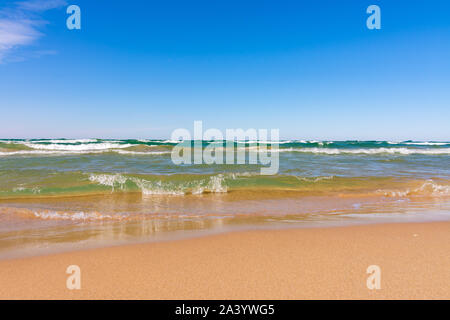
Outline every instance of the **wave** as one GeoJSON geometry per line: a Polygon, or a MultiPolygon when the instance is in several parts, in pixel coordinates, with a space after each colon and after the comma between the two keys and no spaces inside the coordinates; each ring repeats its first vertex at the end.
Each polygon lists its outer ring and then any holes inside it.
{"type": "Polygon", "coordinates": [[[99,141],[99,139],[43,139],[39,140],[34,139],[30,140],[26,140],[30,143],[34,143],[57,144],[78,144],[91,143],[95,143],[99,141]]]}
{"type": "Polygon", "coordinates": [[[423,196],[442,197],[450,195],[450,185],[441,185],[437,183],[432,180],[428,180],[419,187],[418,188],[402,190],[377,190],[377,192],[382,194],[388,197],[400,197],[419,196],[423,196]]]}
{"type": "Polygon", "coordinates": [[[91,174],[89,177],[89,181],[97,183],[101,185],[108,186],[112,187],[112,191],[114,191],[114,187],[118,185],[122,190],[124,186],[124,185],[127,181],[127,178],[119,174],[109,175],[111,174],[98,174],[100,175],[91,174]]]}
{"type": "Polygon", "coordinates": [[[293,176],[300,181],[313,182],[318,182],[324,180],[330,180],[334,178],[336,176],[332,176],[316,177],[303,177],[293,176]]]}
{"type": "Polygon", "coordinates": [[[123,150],[107,149],[93,150],[88,149],[84,150],[30,150],[8,151],[0,151],[0,156],[11,156],[20,155],[25,156],[52,155],[56,156],[73,155],[99,154],[108,153],[114,153],[126,155],[161,155],[170,154],[172,151],[135,151],[123,150]]]}
{"type": "Polygon", "coordinates": [[[87,221],[110,220],[120,220],[128,218],[128,214],[109,214],[94,212],[85,212],[81,211],[77,212],[63,212],[44,210],[42,211],[33,211],[34,217],[39,218],[45,220],[60,220],[83,221],[87,221]]]}
{"type": "Polygon", "coordinates": [[[115,150],[111,152],[115,152],[119,154],[130,155],[160,155],[171,154],[171,151],[138,151],[120,150],[115,150]]]}
{"type": "Polygon", "coordinates": [[[124,190],[126,186],[127,182],[134,184],[141,191],[143,195],[181,195],[192,194],[215,193],[226,193],[228,189],[225,183],[225,176],[221,174],[207,178],[188,181],[181,181],[177,182],[173,181],[164,181],[160,180],[152,181],[135,177],[129,177],[119,174],[109,175],[111,174],[91,174],[89,180],[98,184],[111,187],[113,192],[116,189],[124,190]]]}
{"type": "Polygon", "coordinates": [[[91,174],[89,180],[98,184],[111,187],[112,192],[117,189],[125,190],[127,183],[135,184],[143,195],[182,195],[212,193],[227,193],[231,187],[235,191],[242,189],[264,190],[268,187],[273,190],[279,190],[309,192],[316,194],[321,193],[347,193],[351,194],[360,193],[367,194],[367,190],[374,190],[373,195],[382,194],[386,196],[404,197],[411,196],[427,196],[438,197],[450,195],[450,185],[440,184],[430,179],[424,182],[418,187],[403,187],[412,184],[416,186],[417,182],[396,182],[391,178],[345,178],[333,176],[306,177],[298,176],[278,176],[266,178],[254,173],[244,172],[240,173],[220,174],[198,179],[194,177],[185,178],[178,181],[149,180],[135,177],[129,177],[119,174],[110,175],[106,174],[91,174]],[[375,189],[378,184],[385,184],[388,181],[398,189],[385,191],[375,189]],[[291,179],[296,179],[299,183],[291,179]]]}
{"type": "Polygon", "coordinates": [[[178,196],[225,193],[250,191],[256,194],[261,193],[293,192],[303,195],[343,195],[348,196],[361,195],[385,196],[389,197],[430,196],[435,197],[450,196],[450,180],[442,178],[425,178],[390,176],[347,177],[332,175],[312,176],[295,174],[299,171],[293,169],[291,174],[268,176],[261,176],[258,171],[253,172],[249,171],[221,173],[199,174],[192,173],[160,174],[149,174],[71,171],[51,172],[39,170],[12,171],[6,174],[1,172],[0,199],[31,198],[77,196],[98,194],[127,193],[139,193],[145,196],[178,196]]]}
{"type": "Polygon", "coordinates": [[[86,151],[72,152],[55,151],[41,150],[28,151],[30,150],[23,150],[21,151],[0,151],[0,156],[4,156],[25,155],[57,155],[78,154],[99,153],[101,152],[86,151]]]}
{"type": "Polygon", "coordinates": [[[419,154],[429,155],[450,154],[450,148],[428,149],[406,148],[386,148],[382,147],[380,148],[358,149],[349,149],[327,148],[307,148],[299,149],[301,148],[280,149],[277,151],[282,152],[301,152],[305,153],[326,154],[332,155],[335,154],[400,154],[404,155],[419,154]]]}
{"type": "Polygon", "coordinates": [[[438,146],[449,145],[450,143],[448,142],[428,142],[424,141],[420,142],[419,141],[415,142],[411,141],[397,142],[388,141],[387,143],[389,144],[398,145],[407,145],[426,146],[438,146]]]}
{"type": "Polygon", "coordinates": [[[79,211],[61,210],[36,209],[9,207],[0,207],[0,214],[2,213],[15,214],[23,218],[46,220],[54,220],[78,222],[113,222],[125,220],[128,221],[139,221],[151,219],[159,219],[171,220],[179,218],[186,219],[199,217],[199,215],[195,213],[185,213],[179,214],[173,213],[169,214],[149,212],[127,212],[113,213],[109,212],[87,211],[77,210],[79,211]]]}
{"type": "Polygon", "coordinates": [[[127,148],[133,146],[132,144],[123,144],[107,142],[101,142],[103,143],[69,144],[60,144],[56,143],[48,144],[24,143],[24,145],[30,148],[41,150],[47,150],[68,151],[88,151],[103,150],[114,149],[127,148]]]}
{"type": "MultiPolygon", "coordinates": [[[[237,150],[245,150],[251,152],[266,152],[265,148],[261,150],[258,144],[269,144],[269,149],[273,152],[296,152],[328,155],[345,154],[396,154],[407,155],[416,154],[429,155],[450,154],[450,142],[423,142],[405,141],[401,142],[383,141],[329,141],[307,140],[286,140],[276,141],[278,147],[271,146],[272,141],[250,140],[252,141],[233,141],[233,147],[237,150]]],[[[153,140],[149,139],[131,140],[74,139],[70,140],[62,139],[42,139],[38,140],[0,140],[0,156],[26,155],[56,155],[110,152],[125,155],[164,155],[169,154],[175,144],[181,142],[173,140],[153,140]]],[[[213,141],[214,144],[222,145],[226,150],[226,141],[213,141]]],[[[202,141],[202,146],[206,147],[212,141],[202,141]]]]}

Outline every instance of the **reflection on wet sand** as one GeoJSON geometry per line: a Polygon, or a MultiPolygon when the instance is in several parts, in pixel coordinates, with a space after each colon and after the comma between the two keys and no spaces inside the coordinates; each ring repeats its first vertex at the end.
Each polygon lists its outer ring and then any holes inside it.
{"type": "Polygon", "coordinates": [[[92,247],[105,246],[127,243],[167,240],[242,229],[329,226],[357,223],[435,220],[447,220],[450,204],[447,199],[437,198],[408,198],[355,196],[351,197],[301,196],[291,192],[272,192],[269,197],[259,192],[246,192],[245,194],[235,193],[185,196],[181,197],[156,196],[146,197],[139,194],[116,194],[96,196],[30,200],[21,202],[3,201],[0,208],[0,258],[92,247]]]}

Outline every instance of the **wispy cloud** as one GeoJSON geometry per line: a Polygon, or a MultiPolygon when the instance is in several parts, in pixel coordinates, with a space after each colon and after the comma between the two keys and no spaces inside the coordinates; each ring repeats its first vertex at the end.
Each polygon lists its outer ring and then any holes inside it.
{"type": "Polygon", "coordinates": [[[67,4],[65,0],[27,0],[29,1],[16,2],[17,7],[24,10],[31,11],[39,12],[46,11],[52,9],[58,8],[67,4]]]}
{"type": "MultiPolygon", "coordinates": [[[[15,49],[23,46],[30,45],[44,35],[40,30],[47,22],[40,16],[43,12],[66,5],[66,0],[26,0],[28,1],[15,2],[0,9],[0,63],[5,62],[15,49]]],[[[16,56],[11,59],[16,61],[21,59],[16,56]]]]}

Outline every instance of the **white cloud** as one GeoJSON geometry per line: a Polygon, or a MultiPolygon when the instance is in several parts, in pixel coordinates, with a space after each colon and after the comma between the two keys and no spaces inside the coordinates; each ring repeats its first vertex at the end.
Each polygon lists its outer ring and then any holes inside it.
{"type": "Polygon", "coordinates": [[[19,9],[30,11],[45,11],[61,7],[67,4],[68,3],[64,0],[30,0],[26,1],[18,2],[16,4],[19,9]]]}
{"type": "MultiPolygon", "coordinates": [[[[0,63],[4,62],[7,57],[11,55],[14,49],[31,44],[44,34],[38,29],[47,23],[47,22],[41,18],[39,14],[48,10],[60,7],[67,3],[63,0],[30,0],[15,3],[11,6],[0,9],[0,63]]],[[[17,60],[18,57],[12,57],[12,60],[17,60]]]]}

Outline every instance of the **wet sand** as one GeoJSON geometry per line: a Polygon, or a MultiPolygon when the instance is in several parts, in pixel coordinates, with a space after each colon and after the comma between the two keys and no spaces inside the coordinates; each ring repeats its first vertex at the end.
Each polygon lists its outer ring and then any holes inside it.
{"type": "Polygon", "coordinates": [[[183,240],[94,249],[35,257],[0,261],[0,298],[5,299],[178,299],[383,299],[450,299],[450,221],[427,223],[387,224],[326,228],[245,231],[183,240]],[[81,290],[68,290],[66,286],[68,265],[78,265],[81,269],[81,290]],[[366,283],[368,275],[366,271],[369,265],[378,265],[381,269],[381,290],[368,290],[366,283]]]}

